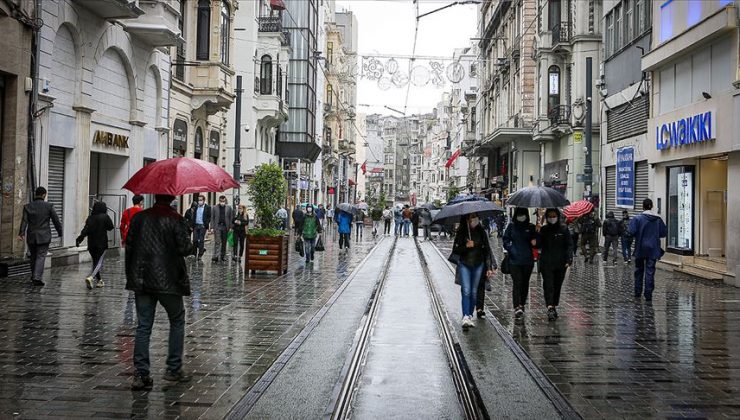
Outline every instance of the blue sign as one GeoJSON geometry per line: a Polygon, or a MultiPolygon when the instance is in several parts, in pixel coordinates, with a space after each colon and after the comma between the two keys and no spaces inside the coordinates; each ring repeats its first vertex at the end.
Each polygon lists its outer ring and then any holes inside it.
{"type": "Polygon", "coordinates": [[[663,124],[659,127],[656,127],[656,146],[658,150],[666,150],[675,147],[680,147],[691,144],[700,143],[714,139],[712,117],[712,110],[704,113],[663,124]]]}
{"type": "Polygon", "coordinates": [[[634,209],[634,204],[635,168],[634,161],[634,147],[625,147],[617,149],[616,160],[616,207],[634,209]]]}

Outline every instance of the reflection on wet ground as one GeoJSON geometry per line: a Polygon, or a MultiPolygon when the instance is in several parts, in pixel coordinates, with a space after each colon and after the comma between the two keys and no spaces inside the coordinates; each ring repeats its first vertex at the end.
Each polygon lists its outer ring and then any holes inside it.
{"type": "MultiPolygon", "coordinates": [[[[514,323],[511,299],[511,279],[497,275],[492,291],[487,294],[487,303],[496,317],[584,418],[621,417],[740,417],[740,404],[736,397],[740,387],[740,289],[659,270],[652,304],[633,298],[632,266],[585,264],[578,258],[563,287],[559,321],[547,322],[540,278],[532,277],[528,309],[524,322],[514,323]]],[[[449,241],[436,241],[439,247],[446,256],[452,246],[449,241]]],[[[500,242],[492,238],[499,259],[501,255],[500,242]]]]}
{"type": "Polygon", "coordinates": [[[192,383],[169,386],[162,380],[167,348],[168,321],[165,312],[159,307],[151,341],[152,370],[155,386],[150,392],[130,392],[131,362],[136,317],[133,296],[126,290],[122,259],[110,258],[102,271],[107,285],[102,289],[86,290],[83,280],[88,273],[88,265],[54,268],[45,274],[46,288],[30,288],[27,279],[4,279],[0,295],[4,310],[0,314],[0,417],[45,418],[53,416],[123,418],[196,417],[220,418],[239,400],[323,305],[374,245],[371,235],[366,235],[362,243],[353,242],[350,253],[338,253],[336,238],[329,237],[325,252],[317,254],[313,267],[305,268],[301,257],[291,254],[289,274],[281,277],[263,275],[243,280],[243,269],[232,262],[211,263],[208,252],[201,262],[189,258],[192,296],[186,297],[187,317],[185,349],[185,369],[193,374],[192,383]]]}

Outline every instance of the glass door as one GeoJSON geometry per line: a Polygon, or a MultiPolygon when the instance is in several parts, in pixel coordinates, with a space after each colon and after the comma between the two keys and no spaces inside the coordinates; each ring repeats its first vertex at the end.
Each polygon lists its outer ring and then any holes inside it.
{"type": "Polygon", "coordinates": [[[677,166],[668,168],[668,238],[668,251],[682,255],[693,255],[694,251],[695,178],[695,166],[677,166]]]}

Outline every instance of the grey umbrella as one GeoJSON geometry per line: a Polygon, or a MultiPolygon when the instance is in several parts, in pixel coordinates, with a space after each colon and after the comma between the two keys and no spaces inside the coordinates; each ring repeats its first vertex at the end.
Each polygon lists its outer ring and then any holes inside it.
{"type": "Polygon", "coordinates": [[[466,201],[455,204],[444,206],[434,217],[433,223],[453,223],[458,222],[461,216],[476,213],[482,218],[494,216],[498,212],[506,211],[504,209],[490,201],[466,201]]]}
{"type": "Polygon", "coordinates": [[[521,189],[510,195],[506,201],[507,206],[530,208],[559,208],[567,206],[571,203],[558,191],[548,187],[534,186],[521,189]]]}
{"type": "Polygon", "coordinates": [[[356,209],[352,204],[346,203],[341,203],[337,205],[337,208],[342,211],[353,214],[356,209]]]}
{"type": "Polygon", "coordinates": [[[433,203],[425,203],[418,206],[421,208],[428,209],[426,210],[431,210],[440,209],[433,203]]]}

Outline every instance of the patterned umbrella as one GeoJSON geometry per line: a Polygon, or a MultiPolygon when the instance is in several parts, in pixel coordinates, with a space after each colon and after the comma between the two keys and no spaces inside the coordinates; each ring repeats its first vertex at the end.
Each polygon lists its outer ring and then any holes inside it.
{"type": "Polygon", "coordinates": [[[585,199],[574,202],[563,210],[564,215],[566,216],[569,222],[582,216],[589,214],[593,210],[594,206],[592,203],[585,199]]]}

